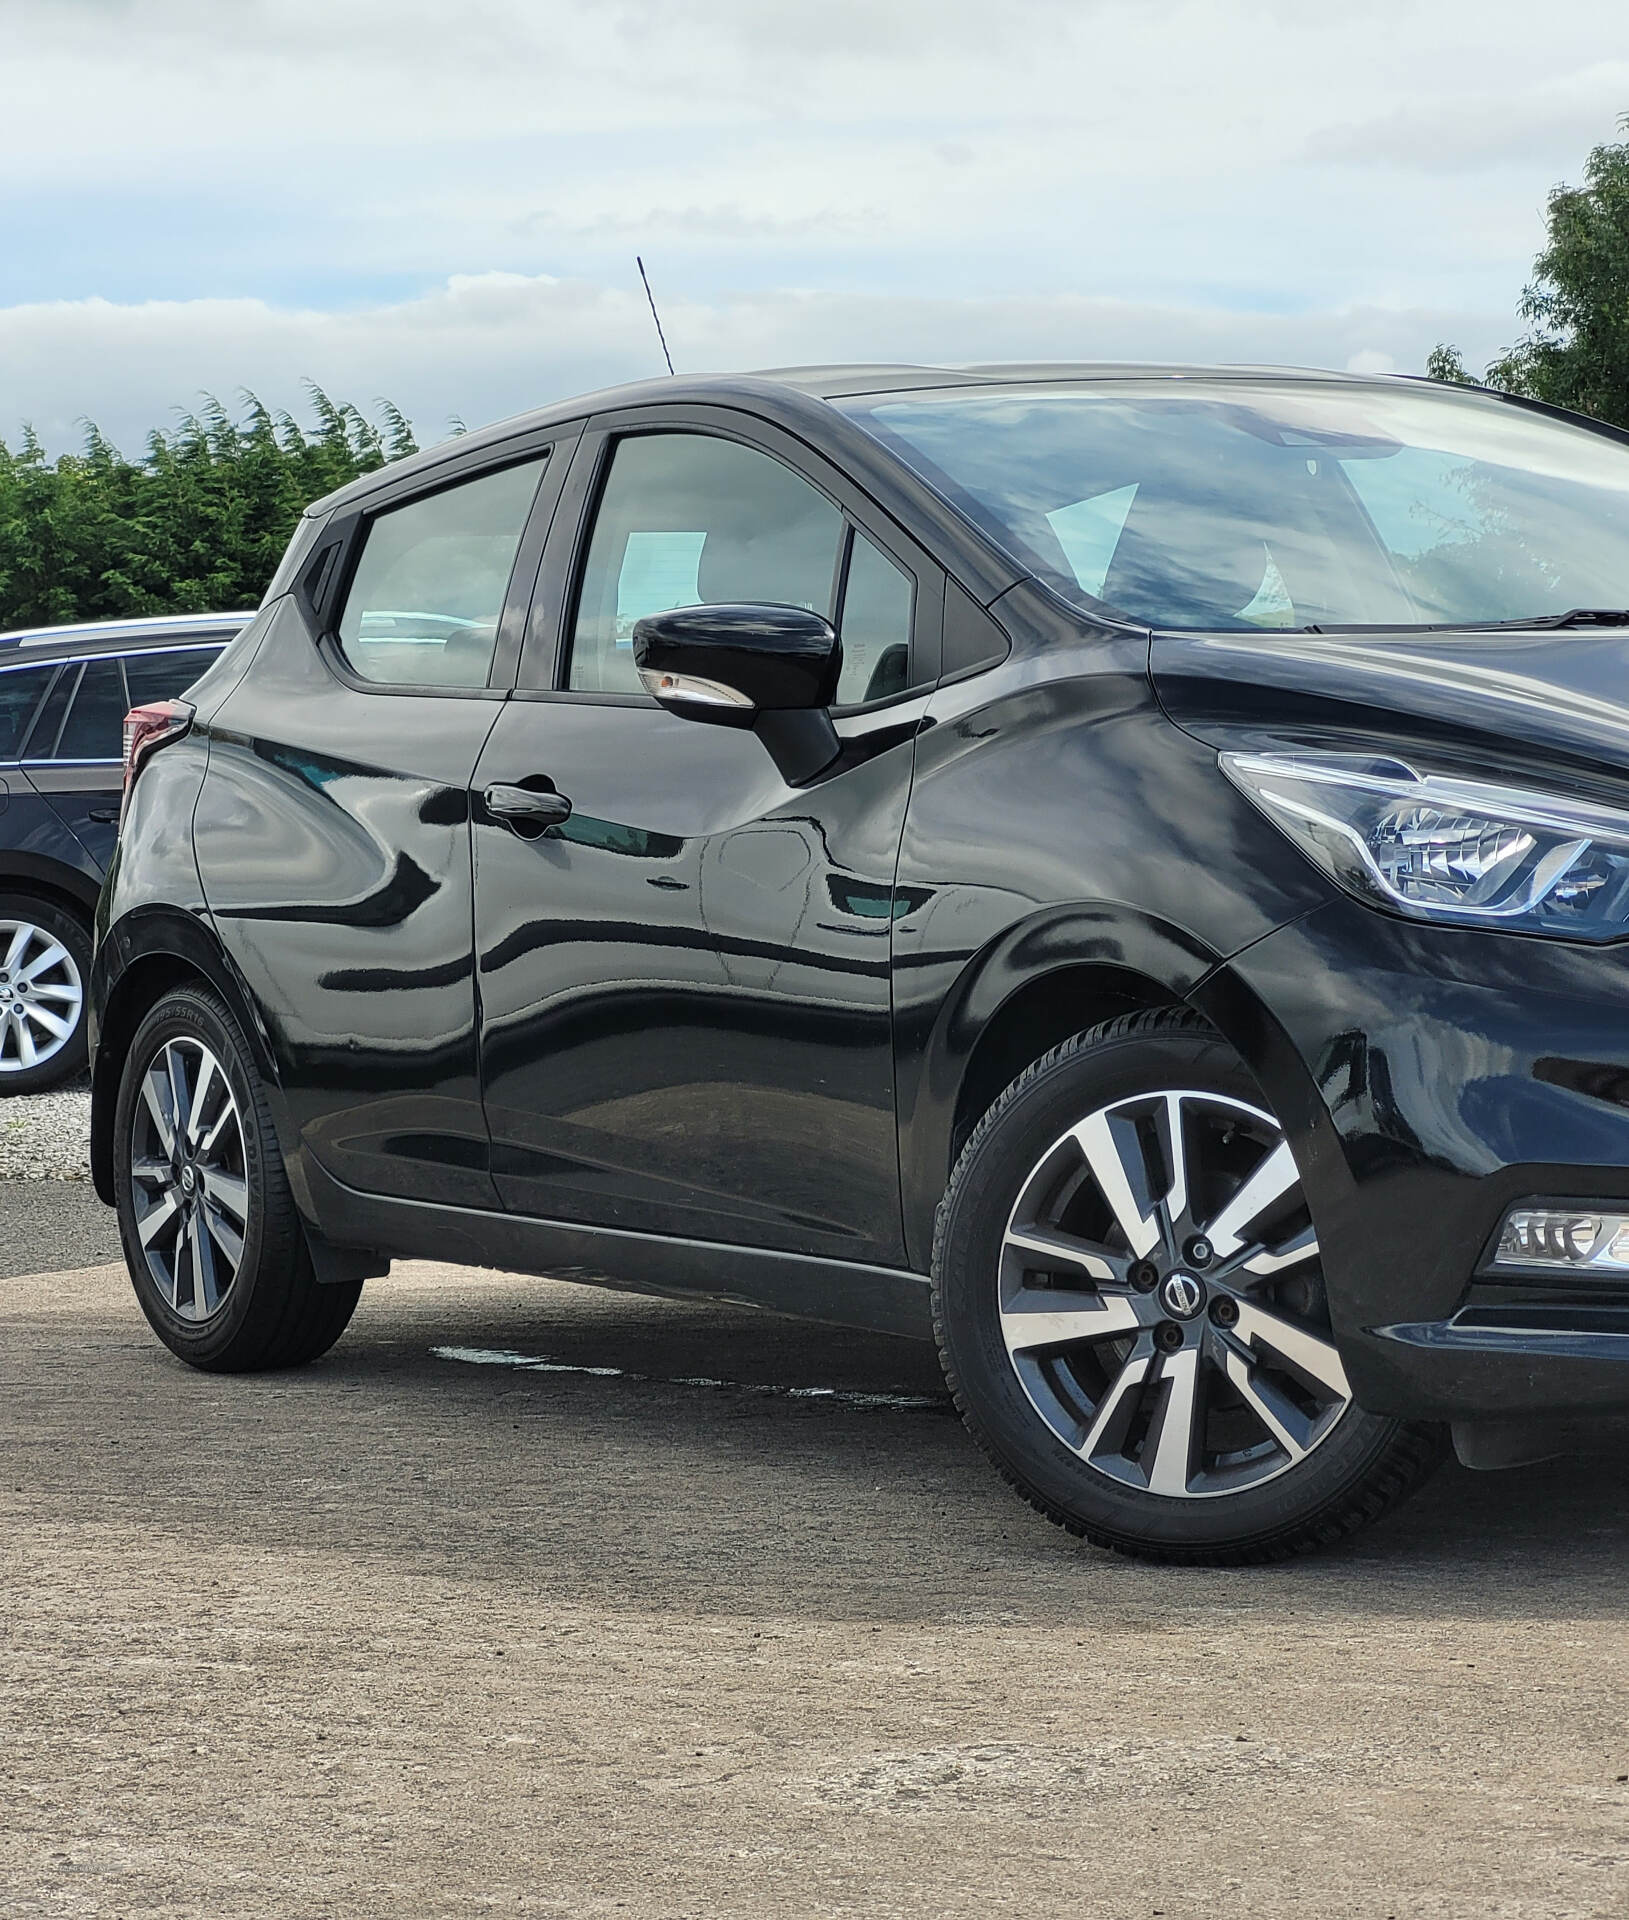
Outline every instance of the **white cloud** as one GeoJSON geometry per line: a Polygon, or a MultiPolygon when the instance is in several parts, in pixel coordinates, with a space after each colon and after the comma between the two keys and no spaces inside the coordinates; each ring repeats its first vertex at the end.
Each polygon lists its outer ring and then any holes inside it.
{"type": "MultiPolygon", "coordinates": [[[[616,381],[660,374],[661,360],[642,291],[581,281],[496,274],[455,278],[431,295],[346,313],[280,308],[253,299],[118,304],[97,300],[0,309],[0,358],[20,391],[32,396],[31,418],[50,446],[72,446],[86,414],[129,451],[139,447],[143,431],[208,390],[230,401],[247,374],[266,403],[302,411],[302,379],[367,408],[381,395],[403,406],[426,440],[437,438],[455,413],[471,426],[616,381]]],[[[699,372],[852,359],[962,361],[1082,358],[1272,362],[1341,367],[1420,366],[1428,347],[1446,334],[1465,338],[1466,314],[1364,309],[1272,316],[1203,308],[1157,307],[1075,296],[971,298],[775,291],[715,301],[664,300],[662,317],[680,369],[699,372]]]]}
{"type": "Polygon", "coordinates": [[[0,0],[0,119],[7,144],[0,205],[0,433],[30,416],[60,445],[89,413],[126,438],[205,386],[289,399],[303,373],[357,399],[385,391],[425,421],[455,409],[473,419],[650,365],[632,254],[643,251],[692,365],[814,358],[1115,351],[1345,363],[1367,353],[1415,367],[1438,336],[1485,361],[1516,334],[1515,304],[1541,240],[1544,195],[1629,108],[1619,0],[1548,0],[1540,33],[1526,0],[1348,0],[1342,8],[1281,0],[979,0],[352,0],[0,0]]]}

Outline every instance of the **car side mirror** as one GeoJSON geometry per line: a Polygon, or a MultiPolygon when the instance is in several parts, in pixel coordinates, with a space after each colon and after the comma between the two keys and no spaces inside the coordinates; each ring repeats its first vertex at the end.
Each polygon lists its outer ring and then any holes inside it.
{"type": "Polygon", "coordinates": [[[841,641],[829,621],[812,611],[788,605],[728,603],[674,609],[640,618],[633,630],[633,656],[644,686],[669,712],[706,723],[752,729],[759,735],[788,785],[810,781],[836,757],[840,744],[828,714],[841,668],[841,641]]]}

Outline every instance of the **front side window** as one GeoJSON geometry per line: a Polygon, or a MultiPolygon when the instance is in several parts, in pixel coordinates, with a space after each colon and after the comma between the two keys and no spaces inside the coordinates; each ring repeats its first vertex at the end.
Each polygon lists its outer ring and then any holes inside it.
{"type": "Polygon", "coordinates": [[[348,664],[360,677],[382,684],[430,687],[482,687],[487,683],[514,561],[544,465],[535,460],[471,480],[378,514],[370,521],[338,624],[338,641],[348,664]]]}
{"type": "Polygon", "coordinates": [[[1589,428],[1450,387],[1184,378],[867,396],[838,403],[1060,594],[1160,629],[1241,631],[1335,625],[1434,625],[1541,619],[1577,608],[1629,608],[1629,447],[1589,428]]]}
{"type": "Polygon", "coordinates": [[[16,760],[34,714],[55,670],[51,665],[0,672],[0,761],[16,760]]]}
{"type": "Polygon", "coordinates": [[[843,515],[811,485],[776,459],[733,441],[688,432],[632,436],[617,443],[596,516],[572,634],[568,685],[576,690],[643,693],[632,655],[632,627],[643,616],[686,606],[732,602],[792,604],[832,617],[844,531],[843,515]]]}

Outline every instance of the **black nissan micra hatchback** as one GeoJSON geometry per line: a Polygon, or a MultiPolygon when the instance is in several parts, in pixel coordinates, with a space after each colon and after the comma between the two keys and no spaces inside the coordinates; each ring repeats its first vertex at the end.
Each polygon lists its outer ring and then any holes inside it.
{"type": "Polygon", "coordinates": [[[187,697],[130,714],[124,828],[101,903],[94,973],[94,1180],[117,1216],[139,1302],[165,1345],[196,1367],[238,1371],[308,1362],[340,1336],[365,1279],[405,1253],[734,1301],[937,1341],[957,1404],[995,1465],[1045,1515],[1105,1545],[1174,1561],[1259,1560],[1330,1542],[1403,1496],[1454,1443],[1470,1465],[1498,1466],[1592,1440],[1629,1395],[1629,436],[1488,392],[1316,372],[1067,366],[855,367],[630,386],[499,425],[372,475],[309,510],[254,622],[187,697]]]}

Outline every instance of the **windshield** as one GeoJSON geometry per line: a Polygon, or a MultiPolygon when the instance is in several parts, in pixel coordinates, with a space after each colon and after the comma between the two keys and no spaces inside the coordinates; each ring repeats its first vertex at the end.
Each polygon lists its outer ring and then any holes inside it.
{"type": "Polygon", "coordinates": [[[1422,384],[1416,387],[1171,377],[1047,387],[944,389],[836,402],[1040,577],[1070,598],[1157,628],[1192,630],[1294,629],[1308,626],[1469,624],[1629,606],[1629,445],[1481,394],[1422,384]]]}

